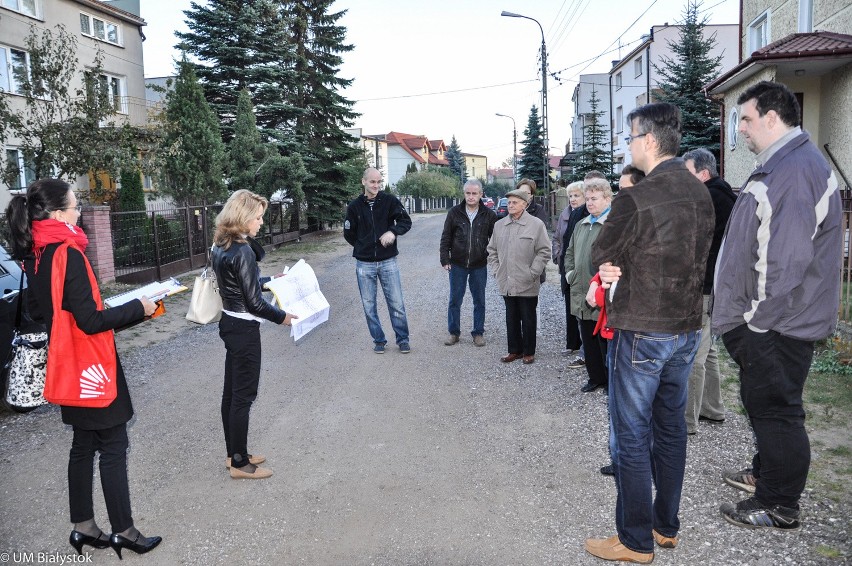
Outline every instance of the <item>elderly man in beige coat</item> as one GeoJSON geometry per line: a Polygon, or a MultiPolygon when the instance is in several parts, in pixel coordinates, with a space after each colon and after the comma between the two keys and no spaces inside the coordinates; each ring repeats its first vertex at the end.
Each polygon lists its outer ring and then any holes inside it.
{"type": "Polygon", "coordinates": [[[508,215],[496,223],[487,249],[489,269],[495,276],[499,291],[505,300],[508,349],[508,354],[500,359],[505,364],[523,358],[524,365],[534,363],[537,321],[536,310],[540,285],[540,278],[550,258],[550,243],[544,223],[525,211],[531,197],[525,190],[514,190],[506,194],[508,201],[508,215]]]}

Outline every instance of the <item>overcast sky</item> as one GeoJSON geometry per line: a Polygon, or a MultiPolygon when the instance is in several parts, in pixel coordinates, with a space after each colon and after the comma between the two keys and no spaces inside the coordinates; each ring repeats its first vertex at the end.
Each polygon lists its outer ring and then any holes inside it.
{"type": "MultiPolygon", "coordinates": [[[[520,146],[531,105],[541,106],[540,58],[541,32],[534,21],[500,16],[502,9],[538,19],[545,33],[549,73],[556,73],[559,80],[548,76],[548,105],[551,152],[561,154],[570,138],[571,98],[579,73],[607,73],[613,61],[628,53],[652,25],[680,23],[686,0],[607,0],[460,0],[430,3],[411,0],[336,0],[334,10],[348,10],[339,22],[347,28],[347,41],[355,46],[347,55],[340,76],[356,80],[345,93],[361,116],[355,123],[366,135],[397,131],[449,141],[454,134],[464,152],[488,155],[490,168],[498,165],[512,154],[512,121],[494,114],[505,114],[515,118],[520,146]]],[[[144,58],[146,78],[173,74],[174,30],[185,30],[183,10],[189,9],[190,0],[142,0],[142,16],[147,22],[144,58]]],[[[739,0],[705,0],[702,8],[714,24],[737,23],[739,0]]]]}

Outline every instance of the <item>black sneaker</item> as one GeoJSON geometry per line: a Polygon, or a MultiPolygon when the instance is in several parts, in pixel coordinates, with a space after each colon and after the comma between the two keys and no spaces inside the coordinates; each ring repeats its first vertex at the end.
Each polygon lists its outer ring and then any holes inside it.
{"type": "Polygon", "coordinates": [[[800,526],[800,514],[799,510],[778,505],[768,507],[758,501],[754,496],[739,502],[735,505],[730,503],[723,503],[720,507],[721,514],[725,520],[734,525],[750,529],[771,528],[782,530],[797,530],[800,526]]]}
{"type": "Polygon", "coordinates": [[[610,464],[600,468],[600,473],[604,475],[614,476],[614,469],[612,464],[610,464]]]}

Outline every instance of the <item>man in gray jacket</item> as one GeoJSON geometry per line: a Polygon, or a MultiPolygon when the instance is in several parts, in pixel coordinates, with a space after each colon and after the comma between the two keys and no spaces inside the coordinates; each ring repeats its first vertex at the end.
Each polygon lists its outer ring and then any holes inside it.
{"type": "Polygon", "coordinates": [[[717,261],[712,314],[713,334],[721,334],[726,347],[740,369],[741,397],[753,429],[757,447],[750,469],[724,472],[724,482],[755,495],[736,504],[724,503],[719,510],[727,522],[749,528],[797,529],[800,523],[799,498],[805,486],[810,462],[810,444],[804,425],[802,393],[813,355],[815,341],[827,337],[834,331],[839,303],[843,238],[841,203],[835,174],[800,126],[800,107],[794,95],[785,85],[762,81],[740,95],[740,133],[758,162],[736,201],[717,261]]]}

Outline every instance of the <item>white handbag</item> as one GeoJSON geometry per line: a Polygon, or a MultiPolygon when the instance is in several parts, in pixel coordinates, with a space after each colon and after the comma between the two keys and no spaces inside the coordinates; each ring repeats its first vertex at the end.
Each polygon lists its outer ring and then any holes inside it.
{"type": "Polygon", "coordinates": [[[222,313],[223,306],[215,274],[208,260],[208,264],[199,276],[195,278],[192,295],[186,319],[199,324],[206,324],[220,320],[222,313]]]}

